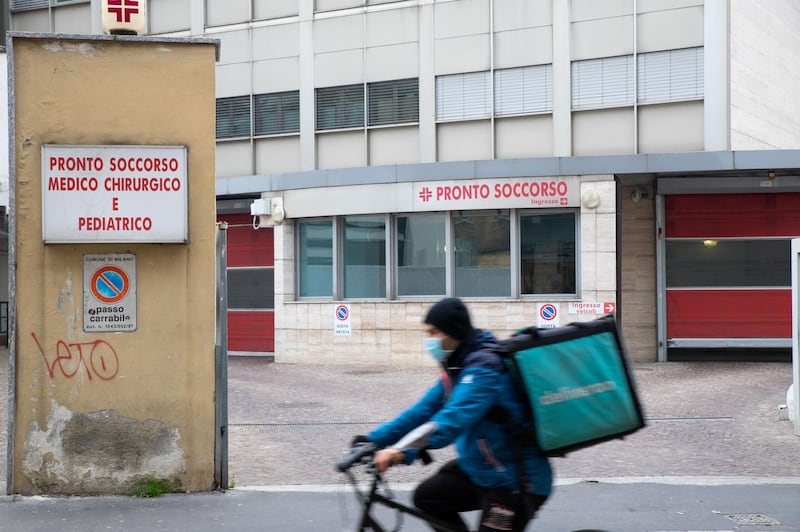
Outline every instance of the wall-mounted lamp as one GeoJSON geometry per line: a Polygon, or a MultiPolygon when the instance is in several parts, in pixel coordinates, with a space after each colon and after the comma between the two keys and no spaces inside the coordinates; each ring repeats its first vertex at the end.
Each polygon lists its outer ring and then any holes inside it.
{"type": "Polygon", "coordinates": [[[276,224],[281,224],[285,219],[285,211],[283,205],[283,198],[278,197],[274,197],[272,200],[272,206],[271,215],[272,221],[276,224]]]}
{"type": "Polygon", "coordinates": [[[647,199],[649,196],[649,192],[647,188],[643,186],[637,185],[634,189],[631,195],[631,199],[633,202],[637,202],[641,199],[647,199]]]}
{"type": "Polygon", "coordinates": [[[582,192],[581,197],[581,203],[585,208],[589,209],[593,209],[599,206],[601,201],[601,197],[599,193],[596,189],[592,188],[588,188],[582,192]]]}
{"type": "Polygon", "coordinates": [[[717,240],[711,239],[705,239],[707,240],[703,240],[703,245],[706,247],[711,248],[717,246],[718,242],[717,240]]]}

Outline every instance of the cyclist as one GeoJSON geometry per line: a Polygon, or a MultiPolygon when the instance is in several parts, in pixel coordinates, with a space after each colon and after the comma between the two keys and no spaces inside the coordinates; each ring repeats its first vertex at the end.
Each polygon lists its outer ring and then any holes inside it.
{"type": "Polygon", "coordinates": [[[549,461],[531,445],[521,445],[515,438],[515,428],[530,422],[523,403],[516,391],[502,359],[490,350],[495,341],[491,334],[472,326],[468,309],[459,298],[445,298],[433,305],[424,318],[424,347],[441,366],[441,377],[417,402],[394,419],[379,426],[366,436],[357,436],[355,442],[369,440],[383,448],[375,456],[375,466],[382,473],[393,465],[412,463],[425,448],[441,448],[455,442],[459,457],[445,464],[437,473],[425,480],[416,488],[413,499],[416,507],[459,529],[468,530],[459,512],[481,510],[479,531],[522,531],[551,493],[552,473],[549,461]],[[424,423],[429,425],[428,435],[418,448],[393,449],[392,444],[424,423]]]}

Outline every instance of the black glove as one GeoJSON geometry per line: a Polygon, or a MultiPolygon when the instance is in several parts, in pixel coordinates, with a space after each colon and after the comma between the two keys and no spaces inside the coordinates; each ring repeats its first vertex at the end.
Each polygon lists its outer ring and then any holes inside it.
{"type": "Polygon", "coordinates": [[[351,447],[355,447],[357,445],[365,443],[371,443],[371,440],[365,435],[355,435],[351,442],[351,447]]]}

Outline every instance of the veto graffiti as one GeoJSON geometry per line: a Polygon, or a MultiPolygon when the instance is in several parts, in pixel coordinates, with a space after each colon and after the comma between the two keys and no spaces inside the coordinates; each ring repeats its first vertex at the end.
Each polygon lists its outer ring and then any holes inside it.
{"type": "Polygon", "coordinates": [[[55,353],[48,353],[41,344],[35,333],[31,332],[32,337],[38,348],[49,373],[50,378],[54,379],[57,369],[65,378],[72,378],[83,368],[90,381],[95,377],[107,381],[113,379],[119,373],[119,360],[116,352],[111,344],[103,340],[97,340],[90,342],[67,342],[60,339],[56,344],[55,353]]]}

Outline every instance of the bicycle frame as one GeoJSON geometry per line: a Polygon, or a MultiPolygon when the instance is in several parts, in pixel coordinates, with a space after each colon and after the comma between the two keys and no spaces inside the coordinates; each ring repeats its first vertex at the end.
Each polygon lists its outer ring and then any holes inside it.
{"type": "Polygon", "coordinates": [[[402,527],[402,518],[398,517],[397,525],[391,529],[386,528],[372,515],[371,511],[375,505],[382,505],[395,510],[403,514],[408,514],[424,521],[444,532],[463,532],[462,529],[453,528],[451,524],[443,522],[437,518],[419,509],[402,503],[380,492],[379,488],[381,484],[385,484],[380,473],[368,465],[372,479],[369,489],[362,491],[359,487],[351,471],[344,471],[353,486],[362,508],[362,512],[357,531],[362,532],[366,531],[381,532],[398,532],[402,527]]]}

